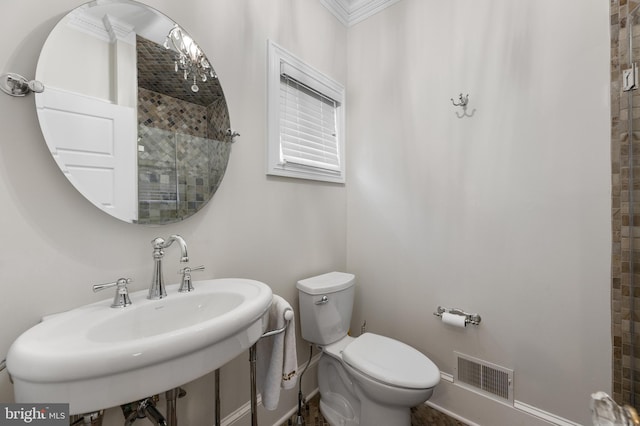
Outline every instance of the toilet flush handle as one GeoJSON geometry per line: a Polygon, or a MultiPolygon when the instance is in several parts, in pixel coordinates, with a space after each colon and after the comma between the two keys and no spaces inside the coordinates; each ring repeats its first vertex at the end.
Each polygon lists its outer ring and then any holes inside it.
{"type": "Polygon", "coordinates": [[[315,302],[316,305],[322,305],[328,303],[329,300],[327,296],[325,294],[321,299],[315,302]]]}

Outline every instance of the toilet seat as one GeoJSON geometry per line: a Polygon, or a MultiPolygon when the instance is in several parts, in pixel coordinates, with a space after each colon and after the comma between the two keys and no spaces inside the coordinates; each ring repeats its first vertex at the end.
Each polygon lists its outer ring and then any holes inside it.
{"type": "Polygon", "coordinates": [[[396,340],[371,333],[365,333],[349,343],[342,351],[342,359],[351,367],[383,383],[394,386],[412,389],[426,389],[434,387],[440,380],[439,370],[435,364],[423,354],[414,348],[396,340]]]}

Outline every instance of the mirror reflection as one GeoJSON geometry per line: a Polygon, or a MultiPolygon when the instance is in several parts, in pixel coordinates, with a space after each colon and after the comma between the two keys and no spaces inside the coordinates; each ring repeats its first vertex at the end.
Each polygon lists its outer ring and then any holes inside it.
{"type": "Polygon", "coordinates": [[[205,205],[214,194],[224,176],[231,148],[229,116],[223,92],[213,67],[195,41],[171,19],[146,5],[126,0],[96,0],[74,9],[58,23],[47,39],[38,62],[36,78],[46,86],[44,92],[36,95],[37,113],[46,142],[57,164],[73,185],[93,204],[116,218],[130,223],[157,224],[176,222],[192,215],[205,205]]]}

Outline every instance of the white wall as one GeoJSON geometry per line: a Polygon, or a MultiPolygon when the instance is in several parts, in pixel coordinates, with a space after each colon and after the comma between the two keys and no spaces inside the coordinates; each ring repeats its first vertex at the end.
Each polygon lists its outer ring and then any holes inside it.
{"type": "MultiPolygon", "coordinates": [[[[111,101],[117,101],[113,95],[112,85],[115,79],[112,74],[115,70],[114,61],[111,51],[112,47],[110,43],[84,31],[79,31],[77,27],[69,24],[70,18],[65,16],[62,23],[47,39],[47,49],[43,50],[37,78],[51,86],[73,92],[77,92],[100,99],[111,101]]],[[[135,56],[135,46],[129,46],[133,53],[135,56]]]]}
{"type": "MultiPolygon", "coordinates": [[[[121,277],[133,277],[132,291],[147,288],[152,276],[151,239],[176,233],[185,236],[193,264],[204,264],[208,269],[198,276],[204,278],[237,276],[261,280],[297,306],[295,282],[301,278],[336,269],[346,269],[346,187],[273,178],[265,176],[267,38],[272,39],[338,81],[346,82],[346,30],[317,2],[286,0],[263,2],[244,0],[192,0],[187,3],[168,0],[147,2],[176,20],[199,42],[215,66],[228,100],[232,127],[242,134],[234,145],[225,180],[211,202],[200,213],[182,223],[157,227],[136,226],[118,222],[95,208],[70,186],[51,158],[38,127],[33,96],[19,99],[0,95],[0,232],[4,244],[0,244],[0,359],[4,357],[12,341],[45,314],[68,309],[112,295],[91,293],[91,285],[121,277]]],[[[65,0],[44,3],[38,0],[8,0],[12,18],[3,19],[0,47],[0,69],[34,77],[37,57],[49,31],[63,15],[83,1],[65,0]]],[[[185,387],[190,394],[178,405],[182,423],[194,425],[213,424],[213,378],[208,376],[185,387]]],[[[248,354],[241,356],[222,370],[222,401],[223,417],[249,400],[248,354]]],[[[12,388],[6,372],[0,372],[0,401],[12,401],[12,388]]],[[[178,253],[172,248],[167,250],[165,269],[168,281],[174,280],[168,272],[178,269],[178,253]]],[[[262,419],[279,418],[294,405],[296,391],[290,391],[289,404],[276,414],[262,413],[262,419]]],[[[123,424],[119,410],[111,410],[106,426],[123,424]]],[[[304,363],[308,355],[306,344],[300,341],[299,360],[304,363]]]]}
{"type": "MultiPolygon", "coordinates": [[[[611,391],[610,287],[609,16],[606,1],[500,0],[459,1],[404,0],[349,30],[348,125],[348,269],[359,277],[353,326],[356,330],[366,318],[369,331],[387,333],[421,349],[446,373],[452,374],[454,350],[515,370],[515,399],[580,424],[590,424],[589,394],[597,390],[611,391]],[[459,330],[443,324],[432,314],[438,305],[461,308],[482,315],[482,325],[459,330]],[[451,103],[461,92],[470,95],[468,112],[474,117],[456,118],[462,111],[451,103]]],[[[447,384],[438,389],[431,401],[482,425],[517,424],[495,417],[494,405],[484,400],[471,404],[449,396],[447,384]]]]}

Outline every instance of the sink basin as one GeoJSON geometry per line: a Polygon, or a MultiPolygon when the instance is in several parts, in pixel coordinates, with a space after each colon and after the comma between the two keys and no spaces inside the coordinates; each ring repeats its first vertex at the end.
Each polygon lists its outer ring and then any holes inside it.
{"type": "Polygon", "coordinates": [[[13,380],[16,403],[70,403],[70,414],[85,413],[130,402],[177,387],[200,377],[220,367],[253,345],[265,330],[268,311],[272,301],[272,291],[266,284],[252,280],[232,278],[194,281],[195,291],[188,293],[178,293],[178,284],[166,286],[168,297],[158,300],[146,300],[147,289],[130,294],[133,304],[125,308],[111,308],[112,298],[47,317],[41,322],[24,333],[12,344],[7,356],[7,368],[13,380]]]}

